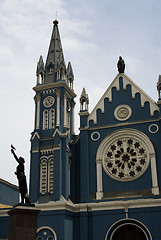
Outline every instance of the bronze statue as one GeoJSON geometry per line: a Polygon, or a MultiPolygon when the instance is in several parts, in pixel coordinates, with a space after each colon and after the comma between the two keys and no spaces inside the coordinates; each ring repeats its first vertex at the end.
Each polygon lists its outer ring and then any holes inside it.
{"type": "Polygon", "coordinates": [[[124,73],[125,67],[125,63],[121,56],[120,55],[119,60],[117,64],[119,74],[120,73],[124,73]]]}
{"type": "Polygon", "coordinates": [[[27,187],[27,183],[24,169],[24,165],[25,161],[24,158],[20,157],[18,158],[16,154],[15,155],[15,150],[16,150],[14,146],[12,144],[11,147],[11,152],[18,163],[18,164],[15,174],[17,177],[19,186],[19,190],[21,195],[21,204],[30,204],[30,201],[28,195],[27,187]]]}

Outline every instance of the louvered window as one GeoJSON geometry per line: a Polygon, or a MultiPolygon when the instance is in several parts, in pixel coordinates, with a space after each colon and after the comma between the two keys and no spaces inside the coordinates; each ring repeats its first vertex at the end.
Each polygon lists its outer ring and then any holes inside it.
{"type": "Polygon", "coordinates": [[[48,191],[51,195],[53,192],[53,179],[54,175],[53,177],[54,165],[54,159],[53,158],[49,160],[48,167],[48,191]]]}
{"type": "Polygon", "coordinates": [[[55,127],[55,113],[54,109],[50,109],[49,114],[49,128],[51,129],[55,127]]]}
{"type": "Polygon", "coordinates": [[[46,160],[42,160],[40,170],[41,168],[40,177],[40,193],[44,195],[46,193],[47,189],[47,165],[46,160]]]}
{"type": "Polygon", "coordinates": [[[43,113],[43,130],[49,129],[48,128],[48,110],[45,110],[43,113]]]}

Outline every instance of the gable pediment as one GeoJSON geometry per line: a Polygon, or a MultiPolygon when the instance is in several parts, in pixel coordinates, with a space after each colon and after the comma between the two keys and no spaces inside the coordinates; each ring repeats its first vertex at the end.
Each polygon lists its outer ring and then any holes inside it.
{"type": "Polygon", "coordinates": [[[105,106],[104,105],[104,101],[107,97],[111,103],[113,102],[113,98],[112,91],[113,88],[116,88],[117,92],[121,91],[121,88],[119,79],[122,78],[122,85],[123,90],[126,90],[128,85],[132,86],[131,87],[131,93],[132,99],[135,99],[137,93],[141,94],[140,95],[140,104],[143,109],[146,101],[147,103],[148,101],[150,108],[150,116],[154,116],[154,112],[157,111],[159,111],[159,108],[155,101],[150,97],[134,82],[125,74],[123,73],[119,74],[118,74],[112,82],[99,101],[96,105],[95,107],[90,114],[88,118],[88,121],[93,120],[94,124],[98,123],[97,122],[97,110],[100,109],[102,114],[103,113],[104,113],[105,106]]]}

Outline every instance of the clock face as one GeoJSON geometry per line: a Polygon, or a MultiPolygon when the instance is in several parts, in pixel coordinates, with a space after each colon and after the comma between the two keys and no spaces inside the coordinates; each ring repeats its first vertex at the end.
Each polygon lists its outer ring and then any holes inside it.
{"type": "Polygon", "coordinates": [[[54,100],[55,101],[53,96],[48,96],[44,99],[43,103],[45,107],[50,107],[54,104],[54,100]]]}
{"type": "Polygon", "coordinates": [[[134,138],[124,137],[118,139],[113,142],[111,142],[106,151],[103,163],[103,166],[106,173],[112,178],[119,181],[131,181],[139,177],[144,173],[148,166],[149,162],[148,162],[146,150],[143,144],[136,139],[134,138]]]}

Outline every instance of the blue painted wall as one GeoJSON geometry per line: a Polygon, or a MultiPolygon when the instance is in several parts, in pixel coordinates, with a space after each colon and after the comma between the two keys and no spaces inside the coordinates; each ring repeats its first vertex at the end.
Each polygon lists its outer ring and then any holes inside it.
{"type": "Polygon", "coordinates": [[[18,187],[15,187],[17,186],[11,184],[8,182],[1,179],[0,180],[0,203],[3,204],[13,206],[19,203],[19,191],[18,187]]]}

